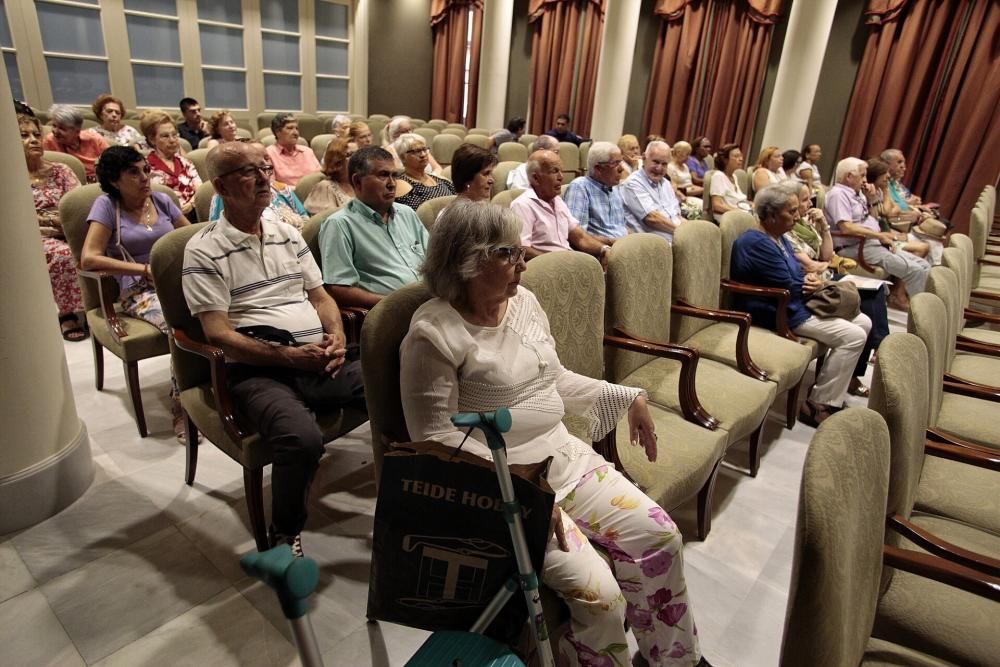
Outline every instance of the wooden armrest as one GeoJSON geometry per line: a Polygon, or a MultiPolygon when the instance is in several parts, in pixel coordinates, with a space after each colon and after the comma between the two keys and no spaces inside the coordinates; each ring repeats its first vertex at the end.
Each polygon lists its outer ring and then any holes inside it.
{"type": "Polygon", "coordinates": [[[789,328],[787,321],[787,309],[790,298],[790,290],[783,288],[776,288],[759,286],[735,281],[728,279],[723,279],[720,284],[725,291],[777,300],[775,316],[776,333],[796,342],[800,339],[789,328]]]}
{"type": "Polygon", "coordinates": [[[870,273],[876,273],[877,268],[868,263],[869,262],[865,259],[864,250],[868,237],[858,233],[843,232],[838,231],[839,236],[859,239],[857,260],[859,265],[866,271],[870,273]]]}
{"type": "Polygon", "coordinates": [[[678,300],[671,308],[672,313],[738,325],[735,355],[737,366],[741,373],[762,381],[767,381],[768,373],[754,363],[749,351],[748,340],[751,323],[751,316],[747,313],[722,309],[707,309],[693,305],[683,300],[678,300]]]}
{"type": "Polygon", "coordinates": [[[1000,293],[982,291],[973,289],[970,295],[974,298],[996,301],[1000,301],[1000,293]]]}
{"type": "Polygon", "coordinates": [[[345,335],[347,343],[359,343],[361,330],[365,317],[368,313],[368,309],[357,306],[347,306],[340,309],[345,331],[345,335]]]}
{"type": "Polygon", "coordinates": [[[894,515],[887,518],[887,527],[930,553],[956,564],[976,570],[992,577],[1000,577],[1000,560],[968,550],[942,539],[936,535],[916,525],[899,515],[894,515]]]}
{"type": "Polygon", "coordinates": [[[933,555],[902,549],[888,545],[883,545],[883,561],[884,565],[940,582],[995,601],[1000,602],[1000,579],[948,561],[933,555]]]}
{"type": "Polygon", "coordinates": [[[932,427],[927,429],[925,433],[927,441],[933,443],[953,446],[978,452],[990,455],[996,454],[998,450],[987,446],[965,440],[957,436],[944,432],[932,427]]]}
{"type": "Polygon", "coordinates": [[[699,355],[696,349],[674,344],[652,341],[634,336],[616,327],[613,335],[605,335],[604,344],[617,348],[663,358],[675,360],[681,362],[681,371],[678,389],[682,413],[685,419],[710,430],[715,430],[720,423],[702,407],[697,396],[695,380],[699,355]]]}
{"type": "Polygon", "coordinates": [[[986,388],[982,385],[975,385],[953,382],[946,379],[943,383],[942,387],[945,392],[988,401],[1000,403],[1000,390],[993,388],[986,388]]]}
{"type": "Polygon", "coordinates": [[[1000,451],[996,450],[985,451],[978,449],[973,449],[956,445],[936,442],[929,439],[925,442],[925,454],[975,466],[994,471],[1000,472],[1000,451]]]}
{"type": "Polygon", "coordinates": [[[111,274],[106,272],[86,271],[78,268],[77,272],[79,276],[97,281],[102,311],[112,337],[117,343],[121,344],[123,339],[127,338],[128,334],[115,309],[115,300],[110,292],[116,278],[111,274]]]}
{"type": "Polygon", "coordinates": [[[1000,324],[1000,315],[985,312],[969,308],[965,308],[963,315],[966,319],[985,322],[1000,324]]]}
{"type": "Polygon", "coordinates": [[[1000,255],[1000,251],[988,249],[987,247],[984,254],[987,255],[997,256],[1000,255]]]}
{"type": "Polygon", "coordinates": [[[981,265],[994,266],[1000,266],[1000,261],[995,261],[983,258],[977,260],[977,263],[981,265]]]}
{"type": "Polygon", "coordinates": [[[211,373],[211,379],[215,405],[226,432],[234,441],[239,442],[249,434],[242,430],[236,418],[227,381],[225,357],[222,349],[209,344],[193,340],[181,329],[173,328],[174,343],[181,349],[190,353],[200,356],[209,362],[211,373]]]}

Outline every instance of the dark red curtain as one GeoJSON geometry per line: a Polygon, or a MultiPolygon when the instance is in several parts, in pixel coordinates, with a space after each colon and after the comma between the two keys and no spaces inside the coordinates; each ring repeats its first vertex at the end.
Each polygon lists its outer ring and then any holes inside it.
{"type": "Polygon", "coordinates": [[[431,6],[431,24],[433,40],[433,62],[431,116],[470,127],[475,124],[483,11],[483,0],[433,0],[431,6]],[[465,71],[469,13],[473,14],[468,96],[465,87],[465,71]],[[463,114],[463,107],[468,110],[463,114]]]}
{"type": "Polygon", "coordinates": [[[866,14],[870,29],[843,130],[838,156],[872,156],[889,147],[899,148],[907,155],[908,173],[904,179],[912,189],[926,200],[941,203],[943,215],[952,220],[960,231],[968,230],[968,215],[984,185],[996,182],[1000,164],[1000,22],[1000,4],[994,0],[870,0],[866,14]]]}
{"type": "Polygon", "coordinates": [[[529,4],[529,21],[533,26],[532,40],[530,105],[528,119],[531,133],[540,133],[552,127],[556,116],[563,112],[571,115],[573,132],[587,137],[590,130],[604,19],[604,0],[532,0],[529,4]],[[574,94],[574,73],[576,77],[575,99],[574,94]]]}
{"type": "Polygon", "coordinates": [[[644,109],[643,132],[661,134],[670,142],[702,135],[708,136],[718,145],[736,141],[748,151],[759,103],[774,24],[780,15],[783,0],[659,0],[654,12],[662,18],[644,109]]]}

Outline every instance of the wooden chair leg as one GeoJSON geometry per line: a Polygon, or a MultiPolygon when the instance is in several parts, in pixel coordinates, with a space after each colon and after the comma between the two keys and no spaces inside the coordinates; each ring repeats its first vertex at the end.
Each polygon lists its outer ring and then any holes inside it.
{"type": "Polygon", "coordinates": [[[722,461],[721,457],[715,464],[711,473],[708,479],[698,493],[697,500],[697,526],[696,530],[698,539],[704,541],[711,529],[712,511],[712,504],[714,488],[722,461]]]}
{"type": "Polygon", "coordinates": [[[269,549],[263,503],[263,490],[262,486],[263,474],[263,468],[254,469],[244,468],[244,483],[246,499],[251,527],[258,551],[263,552],[269,549]]]}
{"type": "Polygon", "coordinates": [[[91,337],[94,360],[95,374],[95,387],[97,391],[102,391],[104,384],[104,366],[103,347],[98,341],[96,337],[92,333],[91,337]]]}
{"type": "Polygon", "coordinates": [[[760,461],[760,444],[764,422],[762,422],[750,436],[749,447],[749,458],[748,465],[750,477],[756,477],[759,469],[760,461]]]}
{"type": "Polygon", "coordinates": [[[197,428],[185,411],[186,433],[187,442],[186,449],[186,470],[185,481],[188,486],[192,485],[195,479],[198,456],[198,432],[197,428]]]}
{"type": "Polygon", "coordinates": [[[801,378],[799,382],[788,390],[786,409],[786,422],[785,427],[790,430],[794,427],[797,417],[800,388],[802,384],[801,378]]]}
{"type": "Polygon", "coordinates": [[[123,362],[125,373],[127,386],[132,402],[137,427],[141,437],[145,438],[147,435],[147,428],[141,396],[141,390],[139,382],[138,363],[134,361],[132,362],[123,362]]]}

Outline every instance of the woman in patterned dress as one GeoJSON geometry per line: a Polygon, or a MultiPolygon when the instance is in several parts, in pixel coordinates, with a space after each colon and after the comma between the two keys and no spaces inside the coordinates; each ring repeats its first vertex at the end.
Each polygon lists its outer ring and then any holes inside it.
{"type": "Polygon", "coordinates": [[[399,136],[393,143],[394,152],[398,155],[403,164],[404,172],[396,183],[396,202],[410,207],[416,210],[423,202],[438,197],[456,194],[454,186],[446,179],[426,172],[430,159],[430,151],[422,136],[410,133],[399,136]]]}
{"type": "Polygon", "coordinates": [[[104,138],[109,146],[118,145],[134,145],[142,142],[142,136],[135,127],[122,123],[126,109],[121,100],[109,94],[103,94],[97,98],[91,107],[100,123],[94,130],[104,138]]]}
{"type": "Polygon", "coordinates": [[[81,184],[74,172],[64,164],[44,161],[40,126],[36,117],[18,114],[18,123],[30,180],[33,197],[54,299],[58,308],[59,320],[63,337],[68,341],[79,341],[87,338],[87,334],[77,314],[83,310],[82,300],[73,257],[60,224],[58,207],[63,194],[81,184]]]}
{"type": "Polygon", "coordinates": [[[648,665],[707,665],[701,654],[683,572],[681,535],[667,513],[593,450],[592,446],[569,434],[561,420],[567,412],[590,418],[592,439],[601,439],[626,416],[633,444],[643,447],[651,461],[658,455],[655,429],[642,390],[584,377],[565,369],[559,361],[546,316],[533,294],[518,284],[525,267],[525,250],[520,244],[521,221],[507,208],[459,197],[437,220],[427,250],[423,280],[434,297],[415,311],[400,351],[402,404],[409,434],[415,440],[438,440],[487,458],[490,451],[477,433],[467,435],[453,426],[449,417],[460,411],[486,411],[509,407],[514,425],[505,437],[510,463],[535,463],[552,456],[547,478],[557,497],[552,519],[553,533],[547,546],[541,580],[564,598],[571,612],[570,628],[558,645],[560,665],[631,665],[624,624],[627,618],[648,665]],[[604,548],[615,562],[613,569],[596,553],[594,543],[604,548]]]}
{"type": "Polygon", "coordinates": [[[181,211],[191,220],[194,216],[194,194],[202,182],[194,164],[180,153],[179,135],[173,121],[167,114],[160,112],[150,112],[143,115],[140,123],[144,136],[152,150],[146,158],[151,170],[150,175],[151,182],[169,187],[177,194],[181,211]]]}
{"type": "Polygon", "coordinates": [[[323,160],[322,168],[325,178],[315,185],[303,204],[306,210],[312,215],[328,210],[335,211],[341,208],[354,197],[354,190],[348,176],[348,161],[357,149],[357,144],[343,137],[334,137],[328,144],[323,160]]]}

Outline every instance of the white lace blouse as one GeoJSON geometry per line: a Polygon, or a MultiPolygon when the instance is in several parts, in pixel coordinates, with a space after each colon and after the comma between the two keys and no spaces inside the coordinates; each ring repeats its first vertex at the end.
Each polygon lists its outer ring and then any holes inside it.
{"type": "MultiPolygon", "coordinates": [[[[401,346],[401,386],[403,409],[410,437],[416,440],[432,439],[456,447],[466,435],[451,424],[450,417],[459,411],[490,411],[504,406],[510,409],[513,420],[512,430],[504,435],[510,463],[532,463],[553,456],[547,479],[561,501],[584,474],[607,463],[591,446],[570,434],[561,421],[566,413],[581,415],[590,419],[590,438],[598,441],[615,427],[641,390],[608,383],[570,372],[560,364],[545,314],[533,294],[521,286],[510,300],[500,326],[485,327],[468,324],[448,302],[436,298],[422,305],[413,316],[408,333],[401,346]]],[[[465,442],[463,449],[487,459],[492,458],[481,432],[476,429],[465,442]]]]}

